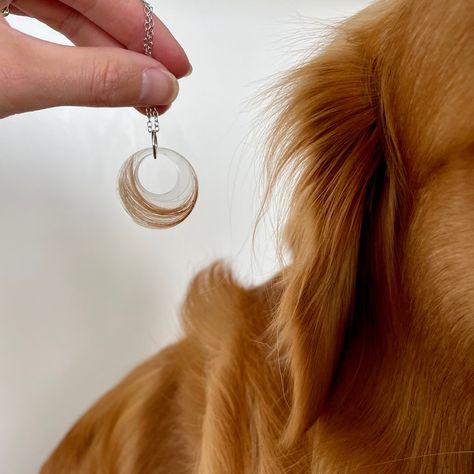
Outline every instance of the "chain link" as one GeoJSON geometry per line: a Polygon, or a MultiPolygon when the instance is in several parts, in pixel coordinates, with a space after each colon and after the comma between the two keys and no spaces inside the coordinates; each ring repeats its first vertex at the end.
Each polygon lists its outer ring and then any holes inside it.
{"type": "MultiPolygon", "coordinates": [[[[146,0],[142,0],[145,16],[144,27],[145,31],[144,44],[144,55],[151,57],[154,41],[155,28],[153,12],[153,8],[146,0]]],[[[152,139],[155,154],[155,151],[157,139],[156,135],[160,130],[158,109],[154,106],[146,106],[147,126],[148,132],[152,135],[152,139]]]]}
{"type": "Polygon", "coordinates": [[[155,29],[153,13],[153,7],[149,4],[148,4],[146,0],[141,0],[143,1],[145,16],[145,20],[144,25],[145,29],[144,52],[146,56],[152,56],[152,50],[154,39],[154,35],[155,29]]]}

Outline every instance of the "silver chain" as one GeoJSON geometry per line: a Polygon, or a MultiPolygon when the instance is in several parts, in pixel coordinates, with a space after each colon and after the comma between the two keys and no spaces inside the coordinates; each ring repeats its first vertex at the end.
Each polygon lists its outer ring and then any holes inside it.
{"type": "Polygon", "coordinates": [[[145,55],[150,56],[152,55],[152,50],[154,39],[154,34],[155,30],[153,14],[153,7],[146,2],[148,1],[142,0],[143,2],[145,14],[145,23],[144,21],[145,30],[144,51],[145,55]]]}
{"type": "MultiPolygon", "coordinates": [[[[145,0],[141,0],[144,6],[145,18],[144,26],[145,30],[144,47],[144,55],[151,57],[152,55],[152,50],[154,42],[155,26],[153,12],[153,7],[145,0]]],[[[152,136],[152,140],[154,157],[156,160],[157,142],[157,134],[160,129],[158,109],[154,106],[148,106],[145,111],[147,118],[147,127],[148,131],[152,136]]]]}

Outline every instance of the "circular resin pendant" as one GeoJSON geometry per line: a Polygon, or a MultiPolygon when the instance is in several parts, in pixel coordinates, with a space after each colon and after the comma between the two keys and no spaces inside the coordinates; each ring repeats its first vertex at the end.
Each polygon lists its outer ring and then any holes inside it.
{"type": "Polygon", "coordinates": [[[150,228],[170,228],[184,221],[193,210],[198,196],[198,181],[192,165],[181,155],[170,149],[158,147],[155,161],[152,147],[140,151],[131,156],[122,166],[119,177],[119,192],[124,208],[137,224],[150,228]],[[153,163],[147,163],[147,168],[162,164],[166,164],[168,168],[168,175],[170,170],[175,173],[175,183],[170,189],[163,192],[153,192],[145,187],[140,178],[140,167],[146,159],[153,163]],[[160,160],[167,160],[167,163],[160,163],[160,160]]]}

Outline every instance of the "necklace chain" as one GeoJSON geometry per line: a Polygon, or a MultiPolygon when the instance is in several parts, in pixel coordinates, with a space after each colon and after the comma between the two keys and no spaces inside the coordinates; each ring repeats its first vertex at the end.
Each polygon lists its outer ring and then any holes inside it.
{"type": "MultiPolygon", "coordinates": [[[[153,13],[153,8],[146,0],[142,0],[144,6],[145,18],[144,26],[145,30],[144,45],[144,51],[145,55],[151,57],[152,55],[152,50],[154,42],[155,27],[153,13]]],[[[154,134],[156,140],[156,133],[160,130],[158,109],[154,106],[148,106],[145,111],[147,118],[147,128],[149,133],[154,134]]]]}

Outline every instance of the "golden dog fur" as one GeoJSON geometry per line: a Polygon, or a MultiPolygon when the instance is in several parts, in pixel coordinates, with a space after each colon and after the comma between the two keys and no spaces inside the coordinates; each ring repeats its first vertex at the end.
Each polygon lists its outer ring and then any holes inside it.
{"type": "Polygon", "coordinates": [[[240,286],[221,263],[201,272],[191,285],[183,311],[184,338],[132,372],[121,384],[109,392],[75,425],[44,466],[41,474],[150,474],[167,474],[414,473],[473,474],[474,466],[474,3],[470,0],[395,0],[376,4],[340,25],[330,45],[290,73],[276,91],[275,106],[279,113],[268,151],[269,193],[283,180],[294,182],[284,240],[293,260],[269,283],[252,289],[240,286]]]}

